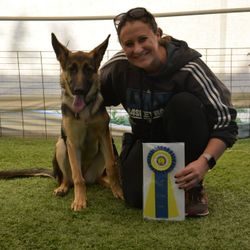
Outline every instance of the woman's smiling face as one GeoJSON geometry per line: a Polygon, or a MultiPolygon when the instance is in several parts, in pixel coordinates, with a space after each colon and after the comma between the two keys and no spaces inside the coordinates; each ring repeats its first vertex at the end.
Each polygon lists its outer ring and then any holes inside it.
{"type": "Polygon", "coordinates": [[[160,33],[154,33],[149,25],[139,20],[134,21],[126,22],[120,33],[119,40],[124,51],[130,63],[138,67],[143,69],[148,72],[153,73],[157,72],[166,59],[166,52],[164,48],[159,45],[160,33]]]}

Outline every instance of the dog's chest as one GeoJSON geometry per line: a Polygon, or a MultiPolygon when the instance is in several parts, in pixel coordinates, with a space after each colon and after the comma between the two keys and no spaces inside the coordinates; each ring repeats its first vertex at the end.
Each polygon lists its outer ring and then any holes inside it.
{"type": "Polygon", "coordinates": [[[82,142],[81,147],[80,151],[81,150],[82,161],[83,165],[87,166],[92,162],[101,154],[100,145],[100,137],[96,136],[94,133],[90,132],[91,133],[87,133],[83,141],[82,142]]]}

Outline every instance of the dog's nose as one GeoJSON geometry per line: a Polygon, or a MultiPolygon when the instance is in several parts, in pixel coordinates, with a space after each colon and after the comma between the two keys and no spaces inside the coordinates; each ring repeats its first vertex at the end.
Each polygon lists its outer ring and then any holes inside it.
{"type": "Polygon", "coordinates": [[[78,88],[79,89],[74,89],[74,94],[77,95],[84,95],[85,93],[86,92],[82,89],[78,88]]]}

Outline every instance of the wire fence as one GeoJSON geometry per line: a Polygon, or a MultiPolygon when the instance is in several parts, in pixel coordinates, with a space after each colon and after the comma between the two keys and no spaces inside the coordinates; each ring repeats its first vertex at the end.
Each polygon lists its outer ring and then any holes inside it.
{"type": "MultiPolygon", "coordinates": [[[[41,137],[47,138],[53,136],[58,136],[60,132],[61,121],[60,104],[60,97],[61,93],[59,81],[60,68],[53,51],[0,51],[0,136],[41,137]]],[[[224,84],[231,90],[233,103],[238,112],[238,124],[241,129],[240,137],[245,137],[250,135],[250,48],[227,48],[223,49],[219,48],[202,48],[197,50],[203,55],[203,59],[224,84]]],[[[112,117],[111,130],[113,135],[120,135],[125,131],[130,129],[127,122],[126,115],[122,107],[113,107],[108,110],[112,117]]],[[[105,55],[103,62],[107,61],[116,51],[112,50],[108,50],[105,55]]]]}

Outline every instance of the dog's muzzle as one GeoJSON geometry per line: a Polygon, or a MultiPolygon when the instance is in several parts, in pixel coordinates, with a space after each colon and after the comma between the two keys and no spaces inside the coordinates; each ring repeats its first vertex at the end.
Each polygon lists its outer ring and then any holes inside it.
{"type": "Polygon", "coordinates": [[[79,113],[80,112],[85,108],[86,104],[86,100],[85,100],[89,90],[89,88],[75,88],[73,92],[73,98],[74,96],[73,105],[73,109],[75,113],[79,113]]]}
{"type": "Polygon", "coordinates": [[[76,94],[78,95],[74,95],[73,106],[74,112],[77,113],[78,113],[83,110],[86,105],[85,103],[84,96],[82,95],[76,94]]]}

